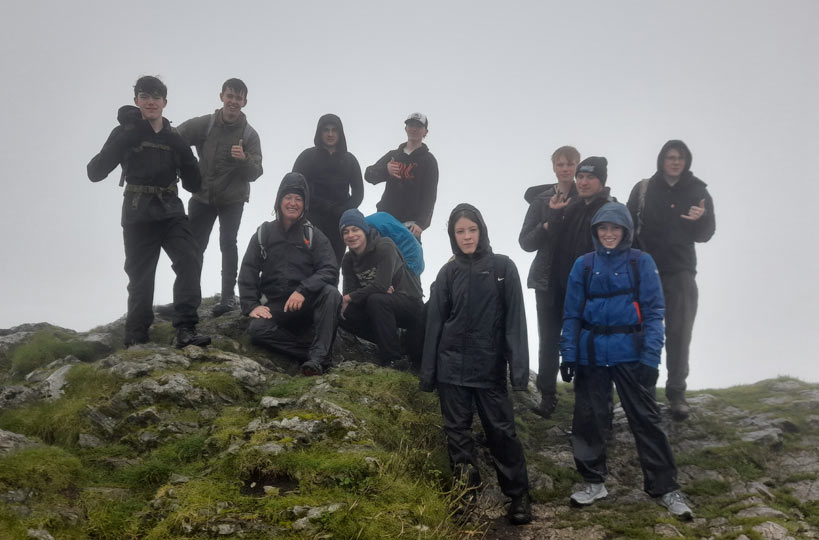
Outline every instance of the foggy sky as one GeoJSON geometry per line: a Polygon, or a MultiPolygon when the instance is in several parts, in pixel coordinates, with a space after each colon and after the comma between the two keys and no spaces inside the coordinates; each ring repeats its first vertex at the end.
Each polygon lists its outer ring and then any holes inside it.
{"type": "MultiPolygon", "coordinates": [[[[429,116],[428,144],[441,166],[438,200],[431,227],[424,234],[425,290],[451,252],[444,225],[450,210],[460,201],[475,204],[485,216],[494,251],[511,255],[524,279],[533,256],[521,251],[516,241],[527,206],[522,197],[527,186],[555,181],[548,158],[556,147],[571,143],[585,156],[602,155],[609,159],[608,187],[624,203],[634,183],[654,173],[658,149],[667,139],[683,139],[693,151],[692,172],[707,183],[715,202],[717,231],[710,243],[698,245],[700,302],[692,349],[690,388],[722,387],[785,374],[819,382],[817,315],[819,257],[810,236],[817,182],[819,76],[817,69],[819,3],[808,1],[581,2],[415,2],[411,4],[385,1],[329,2],[21,2],[7,8],[0,49],[4,77],[0,215],[3,255],[0,270],[0,328],[40,320],[83,331],[119,318],[127,307],[120,213],[122,196],[118,169],[99,185],[89,182],[84,168],[116,124],[117,107],[133,102],[132,86],[139,75],[159,75],[170,88],[165,116],[175,124],[218,109],[220,84],[229,77],[241,77],[250,88],[245,114],[261,136],[265,173],[253,186],[239,234],[240,257],[257,225],[270,218],[277,185],[302,149],[311,146],[318,116],[331,111],[342,117],[349,147],[364,168],[404,140],[403,119],[419,110],[429,116]]],[[[215,235],[207,251],[202,278],[203,297],[219,292],[220,255],[215,235]]],[[[170,302],[173,274],[164,254],[158,266],[155,303],[170,302]]],[[[531,366],[536,369],[537,339],[533,291],[526,290],[531,366]]],[[[365,184],[364,214],[374,211],[384,187],[365,184]]]]}

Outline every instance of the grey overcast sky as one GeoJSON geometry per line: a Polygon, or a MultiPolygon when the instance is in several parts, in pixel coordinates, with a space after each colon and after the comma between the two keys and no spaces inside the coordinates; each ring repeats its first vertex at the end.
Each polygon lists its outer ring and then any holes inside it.
{"type": "MultiPolygon", "coordinates": [[[[127,308],[117,170],[99,185],[88,182],[85,167],[115,125],[117,107],[132,102],[132,85],[141,74],[159,75],[170,88],[165,116],[175,123],[216,110],[221,82],[230,77],[241,77],[249,86],[247,117],[261,135],[265,174],[254,184],[239,235],[240,252],[259,223],[270,218],[276,187],[301,150],[311,145],[318,116],[331,111],[343,118],[349,148],[365,168],[404,139],[403,120],[409,112],[422,111],[431,119],[427,143],[439,162],[441,172],[436,213],[423,241],[426,253],[425,290],[450,253],[444,222],[458,202],[472,202],[484,212],[494,251],[511,255],[525,277],[532,257],[519,249],[517,238],[527,206],[522,196],[527,186],[554,181],[548,157],[556,147],[572,143],[584,155],[607,156],[612,194],[624,202],[635,182],[654,173],[657,152],[666,140],[680,137],[693,149],[693,172],[708,183],[716,205],[717,233],[709,243],[698,246],[700,305],[693,342],[690,387],[723,387],[785,374],[819,382],[818,254],[810,233],[817,188],[819,3],[813,0],[577,1],[338,1],[152,2],[34,0],[6,5],[0,44],[6,126],[2,131],[0,218],[0,328],[40,320],[83,331],[118,318],[127,308]]],[[[219,292],[219,242],[211,242],[202,275],[203,296],[219,292]]],[[[155,303],[170,302],[173,274],[164,254],[157,271],[155,303]]],[[[537,344],[533,291],[526,290],[532,364],[536,370],[537,344]]],[[[364,213],[372,212],[384,188],[365,184],[364,213]]]]}

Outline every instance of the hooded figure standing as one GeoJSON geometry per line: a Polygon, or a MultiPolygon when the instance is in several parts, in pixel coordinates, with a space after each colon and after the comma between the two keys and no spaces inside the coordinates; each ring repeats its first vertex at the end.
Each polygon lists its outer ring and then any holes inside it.
{"type": "Polygon", "coordinates": [[[329,239],[336,256],[336,263],[340,264],[345,251],[345,246],[338,229],[339,219],[345,210],[358,207],[363,199],[363,183],[360,165],[354,155],[347,151],[347,144],[342,123],[339,117],[333,114],[325,114],[319,118],[314,139],[314,147],[307,148],[296,158],[292,172],[301,173],[305,178],[311,194],[311,203],[306,217],[329,239]]]}
{"type": "Polygon", "coordinates": [[[515,432],[513,405],[507,391],[507,370],[514,390],[526,391],[529,371],[527,332],[520,279],[514,263],[506,256],[492,254],[486,226],[479,210],[468,204],[458,204],[449,217],[448,232],[454,257],[442,267],[431,289],[419,386],[423,392],[438,389],[449,454],[455,476],[476,490],[480,482],[471,427],[476,406],[487,440],[502,492],[512,499],[508,516],[513,525],[531,522],[531,507],[525,458],[522,445],[515,432]]]}
{"type": "Polygon", "coordinates": [[[609,430],[611,415],[612,382],[616,386],[620,401],[635,439],[646,492],[653,497],[661,497],[662,504],[675,516],[690,518],[692,513],[679,490],[676,467],[671,447],[661,425],[661,416],[654,394],[663,343],[663,325],[664,301],[659,276],[651,255],[631,249],[633,225],[627,207],[615,202],[604,204],[590,222],[595,251],[578,258],[571,269],[566,293],[561,344],[561,374],[565,383],[574,380],[575,404],[572,431],[572,448],[577,469],[586,483],[582,489],[572,494],[571,501],[577,505],[588,505],[607,496],[606,434],[609,430]]]}
{"type": "Polygon", "coordinates": [[[275,210],[276,220],[263,223],[251,238],[242,262],[238,279],[242,313],[252,318],[248,331],[254,344],[288,354],[304,360],[301,370],[304,375],[320,375],[329,364],[341,296],[338,290],[338,268],[334,254],[327,237],[304,217],[311,199],[305,178],[299,173],[289,173],[284,176],[277,193],[275,210]],[[312,341],[307,343],[298,337],[312,329],[312,341]]]}
{"type": "Polygon", "coordinates": [[[689,408],[685,398],[686,382],[689,371],[689,350],[698,303],[698,290],[695,279],[697,262],[695,242],[708,242],[715,232],[715,217],[713,201],[704,183],[690,172],[692,154],[683,141],[670,139],[662,148],[657,159],[657,172],[649,179],[644,179],[633,188],[627,204],[637,229],[635,236],[640,247],[653,256],[659,270],[666,302],[666,356],[668,375],[665,392],[671,407],[672,418],[679,421],[688,418],[689,408]]]}

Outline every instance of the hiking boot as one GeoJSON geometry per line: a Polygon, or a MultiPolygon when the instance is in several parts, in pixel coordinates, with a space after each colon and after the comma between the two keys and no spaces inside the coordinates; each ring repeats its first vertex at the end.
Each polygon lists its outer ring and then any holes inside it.
{"type": "Polygon", "coordinates": [[[541,400],[538,406],[530,408],[532,412],[546,419],[550,418],[556,409],[557,401],[556,397],[553,395],[543,395],[541,400]]]}
{"type": "Polygon", "coordinates": [[[531,501],[529,493],[526,493],[518,497],[513,497],[509,508],[508,515],[509,522],[513,525],[521,525],[530,523],[532,519],[531,501]]]}
{"type": "Polygon", "coordinates": [[[237,309],[238,307],[237,303],[233,297],[229,297],[223,302],[221,302],[213,306],[211,313],[213,317],[219,317],[224,314],[237,309]]]}
{"type": "Polygon", "coordinates": [[[570,498],[571,503],[580,506],[586,506],[591,504],[600,499],[607,497],[608,493],[604,483],[586,483],[582,489],[572,494],[570,498]]]}
{"type": "Polygon", "coordinates": [[[200,347],[204,347],[211,344],[211,338],[208,336],[198,335],[195,328],[196,327],[188,326],[178,327],[176,339],[176,348],[183,348],[189,345],[192,345],[200,347]]]}
{"type": "Polygon", "coordinates": [[[318,376],[322,375],[323,371],[320,363],[314,360],[309,360],[304,362],[301,366],[301,371],[302,375],[307,376],[318,376]]]}
{"type": "Polygon", "coordinates": [[[683,398],[679,398],[677,399],[671,400],[670,405],[671,415],[673,420],[678,421],[682,421],[686,420],[689,416],[690,412],[690,408],[685,399],[683,398]]]}
{"type": "Polygon", "coordinates": [[[124,341],[124,345],[127,349],[132,346],[146,343],[149,341],[149,337],[147,333],[136,333],[132,334],[126,334],[124,341]]]}
{"type": "Polygon", "coordinates": [[[662,496],[661,499],[662,504],[667,508],[670,513],[676,517],[687,520],[692,519],[693,515],[692,509],[688,505],[683,494],[678,490],[674,490],[662,496]]]}

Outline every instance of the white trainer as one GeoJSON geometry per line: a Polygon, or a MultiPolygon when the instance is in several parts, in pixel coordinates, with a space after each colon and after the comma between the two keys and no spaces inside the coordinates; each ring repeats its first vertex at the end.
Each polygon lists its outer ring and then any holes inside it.
{"type": "Polygon", "coordinates": [[[589,505],[598,500],[607,497],[608,493],[604,483],[587,483],[581,490],[571,494],[570,501],[576,505],[583,506],[589,505]]]}
{"type": "Polygon", "coordinates": [[[678,489],[665,494],[661,498],[662,503],[668,510],[671,514],[682,519],[690,519],[694,516],[692,510],[688,505],[683,495],[678,489]]]}

